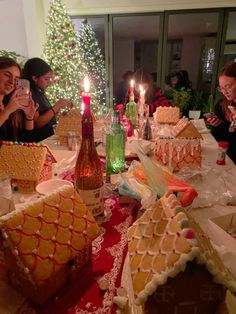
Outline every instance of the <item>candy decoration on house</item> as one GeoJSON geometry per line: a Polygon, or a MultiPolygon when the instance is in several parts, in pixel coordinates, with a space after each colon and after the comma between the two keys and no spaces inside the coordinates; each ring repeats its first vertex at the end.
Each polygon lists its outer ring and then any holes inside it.
{"type": "Polygon", "coordinates": [[[80,84],[85,74],[82,74],[85,70],[84,66],[81,61],[79,47],[79,42],[71,20],[66,11],[65,7],[61,2],[61,0],[52,0],[47,21],[47,40],[44,49],[43,57],[50,65],[54,72],[53,83],[47,88],[47,95],[52,104],[60,98],[68,98],[73,100],[75,107],[78,107],[80,100],[80,84]]]}
{"type": "Polygon", "coordinates": [[[91,95],[91,107],[92,111],[95,115],[99,113],[106,113],[106,101],[105,97],[106,81],[106,74],[104,58],[100,48],[99,43],[93,30],[91,25],[88,23],[87,19],[83,19],[80,25],[79,39],[80,51],[82,62],[86,65],[87,69],[86,75],[89,77],[91,85],[90,91],[91,95]]]}

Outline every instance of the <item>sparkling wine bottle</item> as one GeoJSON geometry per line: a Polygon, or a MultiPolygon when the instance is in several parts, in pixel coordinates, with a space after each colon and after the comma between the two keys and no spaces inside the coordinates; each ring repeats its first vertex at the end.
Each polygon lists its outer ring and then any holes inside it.
{"type": "Polygon", "coordinates": [[[80,195],[86,205],[91,211],[94,216],[97,216],[103,213],[104,209],[103,194],[103,178],[101,165],[99,157],[97,153],[94,141],[93,124],[93,118],[90,109],[90,97],[86,98],[84,94],[82,97],[84,104],[84,111],[82,117],[82,141],[80,150],[78,156],[75,169],[75,187],[77,191],[80,195]]]}
{"type": "Polygon", "coordinates": [[[121,126],[119,122],[118,112],[114,110],[112,117],[112,124],[106,135],[106,179],[108,183],[110,180],[110,175],[113,174],[118,173],[124,169],[125,165],[125,137],[124,130],[121,126]]]}
{"type": "Polygon", "coordinates": [[[131,90],[129,98],[129,102],[126,105],[126,112],[125,112],[127,117],[129,118],[132,124],[132,129],[134,130],[136,127],[136,114],[137,116],[136,108],[136,104],[134,100],[134,95],[133,90],[131,90]]]}

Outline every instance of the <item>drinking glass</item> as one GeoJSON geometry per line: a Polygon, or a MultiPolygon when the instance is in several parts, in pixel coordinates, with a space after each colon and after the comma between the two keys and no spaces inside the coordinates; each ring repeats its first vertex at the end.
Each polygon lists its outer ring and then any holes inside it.
{"type": "Polygon", "coordinates": [[[4,197],[8,199],[11,199],[12,196],[11,181],[8,175],[4,173],[1,173],[0,176],[0,196],[4,197]]]}

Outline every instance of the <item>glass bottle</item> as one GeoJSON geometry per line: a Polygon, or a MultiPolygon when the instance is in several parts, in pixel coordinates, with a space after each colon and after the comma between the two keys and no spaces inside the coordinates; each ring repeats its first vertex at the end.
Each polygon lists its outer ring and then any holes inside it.
{"type": "Polygon", "coordinates": [[[106,135],[106,178],[107,182],[110,182],[110,175],[113,174],[118,173],[124,169],[125,165],[125,137],[124,130],[121,126],[119,122],[119,115],[118,111],[113,111],[111,128],[108,131],[106,135]]]}
{"type": "Polygon", "coordinates": [[[132,128],[133,130],[136,129],[136,114],[137,116],[136,109],[136,104],[134,100],[134,95],[133,90],[131,90],[129,98],[129,102],[126,105],[126,111],[125,113],[127,118],[129,118],[132,124],[132,128]]]}
{"type": "Polygon", "coordinates": [[[152,134],[151,127],[149,119],[149,108],[150,107],[146,106],[146,109],[143,117],[141,129],[141,138],[145,140],[151,140],[152,138],[152,134]]]}
{"type": "Polygon", "coordinates": [[[80,150],[77,159],[75,170],[75,186],[76,190],[80,195],[82,199],[87,207],[92,212],[93,216],[98,216],[104,212],[103,191],[103,179],[101,163],[98,155],[96,149],[94,141],[93,123],[93,119],[90,108],[90,100],[84,106],[84,111],[82,117],[82,140],[80,150]]]}

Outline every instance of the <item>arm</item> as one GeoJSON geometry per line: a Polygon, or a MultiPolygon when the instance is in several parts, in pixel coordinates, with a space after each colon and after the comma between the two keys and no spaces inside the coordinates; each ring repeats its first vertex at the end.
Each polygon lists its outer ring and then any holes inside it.
{"type": "Polygon", "coordinates": [[[72,107],[72,101],[68,99],[61,99],[55,103],[55,105],[42,114],[41,115],[37,114],[35,116],[35,126],[36,128],[40,128],[47,124],[53,117],[57,115],[58,111],[63,107],[67,106],[72,107]]]}
{"type": "Polygon", "coordinates": [[[34,126],[34,121],[37,109],[38,109],[38,104],[34,104],[36,103],[33,101],[31,93],[30,92],[28,106],[23,106],[23,108],[22,109],[25,114],[25,129],[28,130],[33,130],[34,126]]]}

